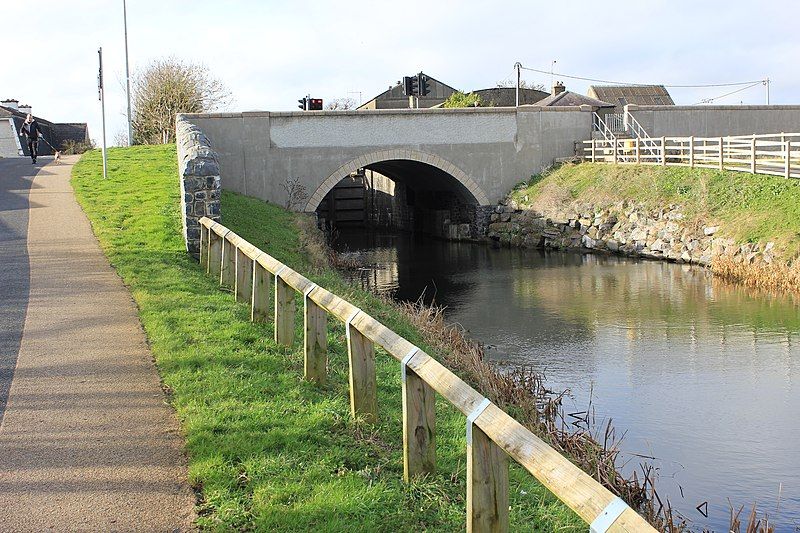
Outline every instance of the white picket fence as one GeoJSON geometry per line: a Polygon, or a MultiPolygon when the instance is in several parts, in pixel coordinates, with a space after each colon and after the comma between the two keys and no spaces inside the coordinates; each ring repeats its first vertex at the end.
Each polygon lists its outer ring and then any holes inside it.
{"type": "Polygon", "coordinates": [[[716,137],[668,137],[641,139],[609,139],[584,141],[581,156],[586,161],[619,164],[637,164],[707,168],[783,176],[787,178],[800,178],[800,133],[781,133],[744,136],[716,137]]]}

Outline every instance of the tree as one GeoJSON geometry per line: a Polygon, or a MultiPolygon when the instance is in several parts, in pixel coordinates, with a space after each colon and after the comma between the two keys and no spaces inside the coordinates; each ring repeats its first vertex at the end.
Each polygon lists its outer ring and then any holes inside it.
{"type": "Polygon", "coordinates": [[[356,100],[349,98],[338,98],[330,101],[326,106],[326,110],[347,110],[354,109],[358,107],[356,100]]]}
{"type": "Polygon", "coordinates": [[[485,106],[486,104],[480,96],[474,93],[466,94],[460,91],[454,91],[445,101],[441,106],[445,108],[453,108],[476,107],[485,106]]]}
{"type": "MultiPolygon", "coordinates": [[[[533,89],[541,91],[547,92],[546,87],[541,84],[537,84],[520,79],[520,89],[533,89]]],[[[508,79],[503,81],[499,82],[497,86],[501,88],[516,88],[516,80],[509,81],[508,79]]]]}
{"type": "Polygon", "coordinates": [[[132,81],[132,125],[135,144],[162,144],[174,142],[175,126],[176,113],[200,113],[213,111],[228,104],[231,97],[230,93],[223,83],[209,74],[207,68],[202,65],[183,62],[171,57],[154,61],[141,71],[134,74],[132,81]]]}

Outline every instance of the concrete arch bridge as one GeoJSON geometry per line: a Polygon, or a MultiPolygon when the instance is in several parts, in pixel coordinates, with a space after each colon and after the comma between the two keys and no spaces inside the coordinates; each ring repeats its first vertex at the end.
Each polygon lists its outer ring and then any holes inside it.
{"type": "Polygon", "coordinates": [[[480,219],[516,184],[552,164],[555,159],[575,155],[574,143],[591,137],[592,109],[524,106],[519,108],[497,108],[296,112],[254,112],[180,115],[203,131],[218,155],[223,188],[284,205],[287,201],[291,181],[306,192],[306,199],[292,208],[316,213],[327,222],[384,225],[407,229],[417,229],[445,236],[457,225],[462,233],[479,231],[480,219]]]}

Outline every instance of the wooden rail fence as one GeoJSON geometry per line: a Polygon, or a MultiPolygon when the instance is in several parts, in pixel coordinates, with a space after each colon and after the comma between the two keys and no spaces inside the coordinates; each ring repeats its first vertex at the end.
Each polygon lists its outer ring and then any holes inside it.
{"type": "Polygon", "coordinates": [[[783,176],[787,178],[800,178],[800,132],[743,136],[719,137],[667,137],[640,139],[589,140],[583,142],[582,158],[587,161],[620,164],[638,164],[708,168],[783,176]]]}
{"type": "Polygon", "coordinates": [[[220,284],[232,288],[236,299],[250,304],[252,321],[266,322],[273,315],[275,342],[289,346],[294,344],[296,292],[301,295],[304,309],[304,377],[313,382],[325,382],[327,369],[327,316],[345,323],[349,361],[350,414],[374,421],[378,416],[374,345],[378,345],[401,363],[404,479],[433,472],[436,460],[435,393],[439,393],[467,417],[467,532],[507,531],[509,523],[508,457],[513,458],[590,525],[590,531],[636,532],[655,531],[643,518],[612,493],[426,353],[352,304],[319,286],[249,243],[222,225],[204,217],[200,220],[201,228],[200,263],[207,273],[219,279],[220,284]]]}

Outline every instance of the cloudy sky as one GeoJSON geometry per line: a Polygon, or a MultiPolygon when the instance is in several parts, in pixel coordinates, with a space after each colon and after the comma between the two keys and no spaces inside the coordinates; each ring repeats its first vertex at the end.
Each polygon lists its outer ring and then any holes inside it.
{"type": "MultiPolygon", "coordinates": [[[[296,100],[309,93],[326,101],[335,98],[370,99],[401,78],[421,70],[448,84],[464,90],[492,87],[512,77],[514,62],[548,72],[554,59],[556,73],[608,80],[675,85],[695,85],[771,79],[771,104],[800,103],[800,39],[796,28],[800,4],[791,0],[777,0],[759,5],[751,1],[703,2],[672,0],[602,2],[474,1],[305,1],[239,0],[128,0],[129,51],[132,72],[168,55],[205,65],[211,74],[225,81],[233,96],[232,110],[295,110],[296,100]]],[[[106,106],[109,142],[126,129],[122,0],[21,1],[3,0],[2,62],[0,68],[0,99],[15,98],[33,106],[35,114],[54,121],[88,122],[92,138],[100,139],[100,108],[96,92],[97,48],[103,46],[106,75],[106,106]]],[[[704,89],[669,89],[677,103],[687,105],[722,95],[738,87],[720,87],[704,89]]],[[[756,104],[765,103],[765,87],[758,85],[714,102],[756,104]]],[[[524,76],[528,81],[550,86],[550,75],[527,71],[524,76]]],[[[569,89],[584,93],[590,82],[563,78],[569,89]]]]}

